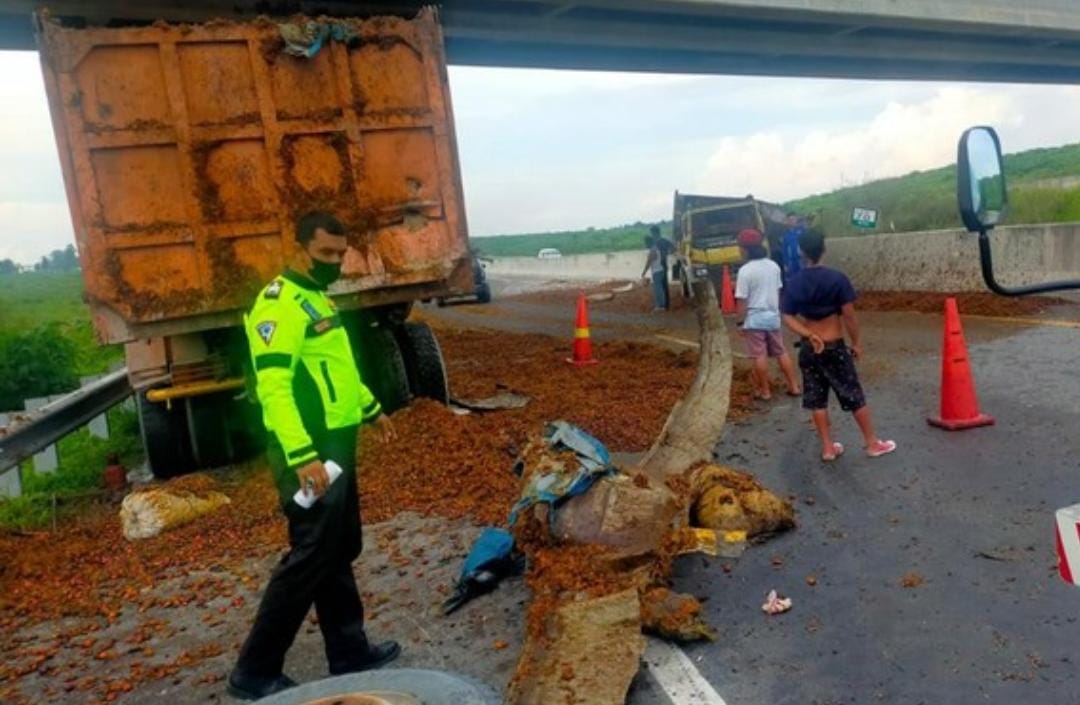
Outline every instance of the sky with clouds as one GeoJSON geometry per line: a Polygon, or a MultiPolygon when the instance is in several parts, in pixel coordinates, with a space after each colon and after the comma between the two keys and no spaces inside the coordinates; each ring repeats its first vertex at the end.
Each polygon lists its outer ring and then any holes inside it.
{"type": "MultiPolygon", "coordinates": [[[[450,67],[450,77],[470,232],[477,236],[604,226],[669,218],[673,190],[736,195],[748,193],[778,201],[953,162],[956,140],[963,129],[977,123],[997,126],[1007,152],[1080,141],[1080,87],[657,75],[450,67]]],[[[72,241],[70,220],[36,53],[0,52],[0,156],[5,167],[0,173],[0,257],[28,263],[72,241]]]]}

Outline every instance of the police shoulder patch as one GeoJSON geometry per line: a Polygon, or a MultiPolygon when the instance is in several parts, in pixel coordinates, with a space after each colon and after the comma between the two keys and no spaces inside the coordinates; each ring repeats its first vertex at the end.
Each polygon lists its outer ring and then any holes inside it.
{"type": "Polygon", "coordinates": [[[276,321],[262,321],[256,325],[256,331],[265,344],[269,345],[277,326],[276,321]]]}
{"type": "Polygon", "coordinates": [[[267,286],[264,294],[264,298],[269,299],[278,299],[283,289],[283,282],[280,280],[275,280],[267,286]]]}

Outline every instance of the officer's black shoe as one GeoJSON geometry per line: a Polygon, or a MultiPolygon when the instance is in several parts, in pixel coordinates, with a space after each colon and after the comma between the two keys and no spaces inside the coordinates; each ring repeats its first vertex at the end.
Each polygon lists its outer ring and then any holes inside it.
{"type": "Polygon", "coordinates": [[[283,674],[271,679],[245,677],[234,670],[229,677],[226,691],[233,697],[245,701],[257,700],[287,689],[295,687],[297,683],[283,674]]]}
{"type": "MultiPolygon", "coordinates": [[[[343,673],[352,673],[377,669],[396,659],[401,654],[401,647],[397,642],[388,640],[368,647],[367,651],[359,658],[357,664],[343,673]]],[[[341,673],[334,673],[335,676],[341,673]]]]}

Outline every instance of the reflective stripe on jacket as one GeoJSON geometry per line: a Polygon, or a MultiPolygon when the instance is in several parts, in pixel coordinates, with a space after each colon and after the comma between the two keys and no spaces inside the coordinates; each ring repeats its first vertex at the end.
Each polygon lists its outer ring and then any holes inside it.
{"type": "Polygon", "coordinates": [[[323,431],[342,428],[374,420],[383,412],[379,403],[362,382],[347,333],[329,296],[304,277],[289,269],[259,293],[244,322],[256,378],[256,388],[266,428],[276,437],[291,468],[298,467],[319,457],[313,439],[323,431]]]}

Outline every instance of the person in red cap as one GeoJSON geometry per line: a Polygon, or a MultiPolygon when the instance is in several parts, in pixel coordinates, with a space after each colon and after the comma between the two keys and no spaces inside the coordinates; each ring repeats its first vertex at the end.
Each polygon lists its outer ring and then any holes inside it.
{"type": "Polygon", "coordinates": [[[748,353],[753,359],[753,379],[757,389],[755,396],[763,401],[771,398],[768,364],[769,356],[776,359],[785,379],[788,394],[794,396],[801,394],[792,360],[785,347],[781,331],[781,320],[779,304],[782,275],[780,267],[767,256],[762,233],[749,227],[738,234],[738,243],[745,262],[738,271],[735,289],[736,307],[736,319],[742,327],[748,353]]]}

